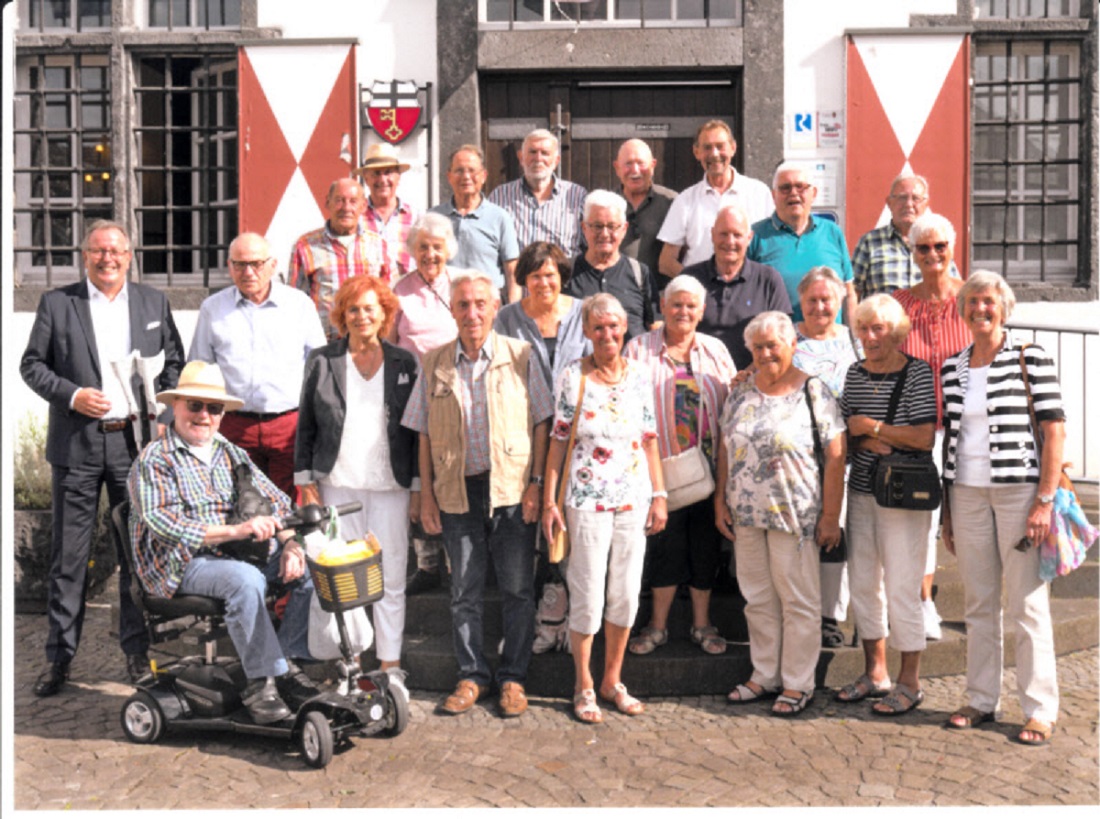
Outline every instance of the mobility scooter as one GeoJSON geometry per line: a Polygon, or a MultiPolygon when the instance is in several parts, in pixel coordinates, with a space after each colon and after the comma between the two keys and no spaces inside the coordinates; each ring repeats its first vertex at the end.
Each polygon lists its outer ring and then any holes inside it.
{"type": "MultiPolygon", "coordinates": [[[[335,616],[340,636],[339,685],[335,691],[321,693],[297,705],[291,715],[276,723],[261,725],[251,719],[239,696],[246,680],[238,659],[217,656],[217,640],[228,635],[222,616],[225,610],[220,600],[203,596],[178,594],[170,598],[153,597],[144,590],[134,570],[132,594],[136,604],[143,610],[152,645],[178,639],[204,645],[204,656],[185,656],[162,668],[156,668],[136,683],[137,691],[122,705],[121,722],[125,735],[135,743],[155,743],[170,729],[229,731],[296,741],[307,764],[318,769],[328,765],[336,744],[350,741],[350,736],[399,735],[410,719],[407,690],[383,671],[364,672],[351,644],[343,613],[374,603],[382,596],[381,552],[341,565],[326,565],[307,559],[321,607],[335,616]]],[[[354,503],[336,507],[304,506],[282,521],[303,539],[312,532],[323,531],[337,515],[358,511],[360,504],[354,503]]],[[[129,502],[112,509],[113,529],[134,569],[128,526],[129,502]]]]}

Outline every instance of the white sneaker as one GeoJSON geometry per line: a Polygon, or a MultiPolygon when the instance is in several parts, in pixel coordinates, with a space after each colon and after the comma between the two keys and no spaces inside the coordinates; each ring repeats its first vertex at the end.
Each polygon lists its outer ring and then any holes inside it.
{"type": "Polygon", "coordinates": [[[942,640],[941,618],[932,599],[922,600],[922,607],[925,635],[927,640],[942,640]]]}

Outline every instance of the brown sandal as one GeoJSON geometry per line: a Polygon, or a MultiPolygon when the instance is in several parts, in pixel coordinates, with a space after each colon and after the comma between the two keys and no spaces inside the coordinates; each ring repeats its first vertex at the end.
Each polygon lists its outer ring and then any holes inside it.
{"type": "Polygon", "coordinates": [[[984,712],[971,706],[964,706],[951,715],[945,723],[945,728],[956,730],[965,730],[973,728],[986,722],[995,721],[995,712],[984,712]]]}
{"type": "Polygon", "coordinates": [[[1055,724],[1042,722],[1034,718],[1030,718],[1021,730],[1016,739],[1019,743],[1031,746],[1040,746],[1046,744],[1050,739],[1055,729],[1055,724]],[[1025,738],[1025,734],[1035,734],[1039,738],[1025,738]]]}

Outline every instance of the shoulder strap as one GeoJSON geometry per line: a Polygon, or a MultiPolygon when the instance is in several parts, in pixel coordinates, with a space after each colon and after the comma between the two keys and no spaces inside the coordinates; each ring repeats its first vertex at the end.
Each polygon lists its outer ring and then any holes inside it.
{"type": "Polygon", "coordinates": [[[639,290],[643,290],[643,277],[640,264],[637,260],[629,256],[625,256],[626,259],[631,269],[637,286],[639,290]]]}
{"type": "Polygon", "coordinates": [[[574,447],[575,437],[579,416],[582,410],[583,397],[585,392],[586,376],[583,371],[583,363],[580,369],[580,380],[579,395],[571,425],[570,434],[559,477],[559,483],[557,499],[558,508],[563,509],[565,502],[566,489],[568,482],[567,472],[569,468],[572,452],[574,447]]]}
{"type": "Polygon", "coordinates": [[[813,436],[814,457],[823,481],[824,477],[825,458],[815,413],[813,401],[809,385],[814,376],[809,376],[804,383],[803,389],[810,415],[812,436],[813,436]]]}
{"type": "Polygon", "coordinates": [[[1023,381],[1027,400],[1029,417],[1036,450],[1036,457],[1040,464],[1042,463],[1042,432],[1038,423],[1034,407],[1034,403],[1026,361],[1025,352],[1029,344],[1024,344],[1020,346],[1019,361],[1023,376],[1023,381]]]}
{"type": "Polygon", "coordinates": [[[889,404],[886,418],[884,423],[888,425],[893,425],[894,420],[900,401],[909,366],[912,360],[909,356],[906,356],[906,363],[901,370],[897,381],[892,391],[889,404]]]}
{"type": "Polygon", "coordinates": [[[850,342],[856,361],[862,361],[863,359],[857,346],[855,336],[851,326],[847,326],[847,330],[850,342]]]}

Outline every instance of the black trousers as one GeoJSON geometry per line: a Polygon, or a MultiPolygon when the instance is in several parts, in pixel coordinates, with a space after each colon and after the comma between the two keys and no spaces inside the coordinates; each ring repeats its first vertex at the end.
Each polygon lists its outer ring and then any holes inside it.
{"type": "MultiPolygon", "coordinates": [[[[89,562],[96,529],[96,513],[102,487],[106,486],[109,502],[112,507],[127,498],[127,479],[130,467],[136,455],[136,448],[132,427],[118,432],[100,433],[102,444],[84,463],[67,467],[53,466],[53,509],[52,549],[48,599],[49,634],[46,645],[46,655],[49,662],[69,662],[77,651],[83,626],[89,562]]],[[[118,556],[120,605],[119,640],[125,654],[145,653],[149,646],[142,615],[130,595],[130,573],[126,556],[120,552],[118,556]]]]}

